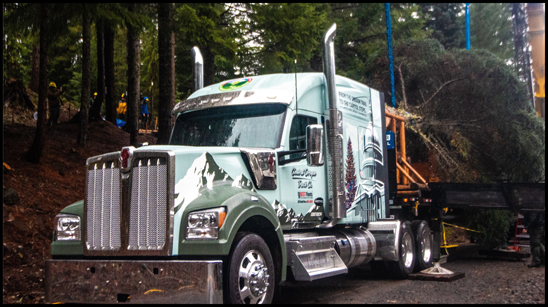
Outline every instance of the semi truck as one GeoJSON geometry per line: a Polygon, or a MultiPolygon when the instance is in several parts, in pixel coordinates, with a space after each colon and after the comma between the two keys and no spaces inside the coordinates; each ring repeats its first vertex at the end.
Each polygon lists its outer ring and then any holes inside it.
{"type": "MultiPolygon", "coordinates": [[[[203,61],[197,48],[193,48],[196,92],[173,108],[176,119],[168,145],[126,146],[119,151],[87,158],[85,198],[63,209],[55,218],[50,260],[46,262],[46,302],[141,303],[270,303],[279,285],[293,281],[310,281],[347,273],[348,269],[368,263],[375,273],[405,280],[412,273],[430,268],[440,257],[439,241],[442,219],[441,206],[497,202],[486,190],[476,190],[463,200],[460,186],[439,186],[434,189],[409,165],[405,156],[404,119],[386,111],[383,93],[353,80],[335,74],[334,39],[337,28],[334,24],[323,36],[323,73],[274,74],[235,79],[204,87],[201,72],[203,61]]],[[[544,209],[544,187],[542,183],[542,193],[521,193],[519,187],[505,194],[522,205],[541,201],[544,209]]]]}

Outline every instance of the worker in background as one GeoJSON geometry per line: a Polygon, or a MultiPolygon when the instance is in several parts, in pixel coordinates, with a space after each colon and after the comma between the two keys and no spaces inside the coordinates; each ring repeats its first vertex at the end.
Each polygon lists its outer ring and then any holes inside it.
{"type": "Polygon", "coordinates": [[[94,97],[90,98],[90,107],[93,105],[95,100],[96,100],[97,96],[97,92],[94,92],[93,96],[94,97]]]}
{"type": "Polygon", "coordinates": [[[146,124],[149,116],[148,105],[148,97],[144,97],[142,101],[141,108],[141,129],[146,129],[146,124]]]}
{"type": "Polygon", "coordinates": [[[116,109],[119,116],[121,120],[125,122],[127,121],[126,117],[127,109],[127,105],[125,97],[125,94],[122,94],[121,99],[119,102],[118,108],[116,109]]]}
{"type": "Polygon", "coordinates": [[[63,92],[63,88],[61,86],[59,91],[54,82],[50,82],[49,87],[47,94],[49,110],[49,118],[47,122],[47,126],[51,126],[56,125],[60,115],[60,108],[63,103],[60,96],[63,92]]]}
{"type": "Polygon", "coordinates": [[[528,267],[538,267],[545,264],[545,212],[525,212],[523,221],[528,233],[530,237],[530,245],[532,257],[532,260],[528,267]]]}

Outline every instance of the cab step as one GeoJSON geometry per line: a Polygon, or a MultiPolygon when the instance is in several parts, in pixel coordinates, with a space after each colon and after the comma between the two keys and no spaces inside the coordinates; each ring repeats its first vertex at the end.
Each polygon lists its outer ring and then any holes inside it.
{"type": "Polygon", "coordinates": [[[311,281],[323,278],[347,273],[348,269],[334,248],[336,240],[335,236],[313,236],[309,237],[290,238],[286,242],[286,248],[288,255],[288,265],[291,269],[296,280],[299,281],[311,281]]]}

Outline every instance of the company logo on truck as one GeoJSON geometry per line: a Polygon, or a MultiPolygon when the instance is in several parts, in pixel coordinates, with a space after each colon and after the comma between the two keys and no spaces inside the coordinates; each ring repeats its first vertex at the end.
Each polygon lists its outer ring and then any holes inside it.
{"type": "Polygon", "coordinates": [[[313,201],[313,193],[309,192],[298,192],[298,203],[312,203],[313,201]]]}
{"type": "Polygon", "coordinates": [[[231,91],[240,88],[249,83],[252,81],[252,78],[239,78],[241,79],[237,79],[229,81],[228,81],[220,85],[219,90],[224,91],[231,91]]]}
{"type": "Polygon", "coordinates": [[[292,178],[295,179],[312,179],[317,176],[317,173],[314,171],[310,171],[307,169],[299,169],[293,168],[292,173],[292,178]]]}

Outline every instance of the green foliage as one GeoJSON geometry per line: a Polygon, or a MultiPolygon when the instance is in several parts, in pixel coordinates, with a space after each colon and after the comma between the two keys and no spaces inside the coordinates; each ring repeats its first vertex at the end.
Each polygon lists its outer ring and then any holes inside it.
{"type": "Polygon", "coordinates": [[[513,60],[514,56],[514,50],[513,52],[514,43],[512,19],[512,3],[473,3],[470,5],[471,41],[471,48],[476,49],[484,49],[494,54],[505,62],[513,60]]]}
{"type": "MultiPolygon", "coordinates": [[[[535,116],[528,98],[525,84],[518,79],[512,68],[492,54],[484,50],[445,50],[437,40],[410,40],[396,44],[394,50],[396,77],[396,95],[399,105],[415,116],[412,125],[408,124],[407,128],[418,134],[422,140],[422,146],[435,150],[442,170],[441,179],[457,182],[474,181],[474,172],[487,181],[493,182],[502,179],[517,181],[536,181],[544,178],[545,166],[544,154],[545,130],[542,120],[535,116]],[[402,89],[403,85],[405,92],[405,101],[402,89]],[[399,75],[400,68],[403,79],[399,75]]],[[[366,84],[387,92],[391,89],[385,48],[377,53],[376,57],[368,61],[368,70],[373,73],[367,76],[366,84]]]]}
{"type": "Polygon", "coordinates": [[[13,78],[21,80],[27,87],[30,81],[30,76],[32,56],[33,40],[31,36],[29,35],[18,38],[13,35],[6,35],[5,40],[5,49],[3,55],[4,65],[3,74],[4,80],[9,80],[9,78],[13,78]]]}
{"type": "Polygon", "coordinates": [[[204,3],[190,3],[176,4],[174,14],[174,29],[177,43],[175,48],[176,60],[176,73],[177,99],[187,98],[187,94],[192,86],[192,70],[190,50],[194,46],[198,46],[204,58],[204,74],[208,74],[208,70],[213,64],[213,82],[218,82],[226,79],[235,77],[236,55],[237,48],[236,37],[236,30],[235,11],[223,4],[219,3],[212,4],[204,3]]]}
{"type": "Polygon", "coordinates": [[[426,19],[425,29],[432,30],[431,38],[438,40],[446,49],[463,48],[465,47],[464,20],[464,3],[419,3],[420,8],[419,12],[422,18],[426,19]]]}
{"type": "Polygon", "coordinates": [[[478,243],[486,249],[492,249],[506,247],[509,239],[508,232],[512,224],[516,219],[515,214],[509,211],[503,210],[471,209],[466,210],[466,227],[480,232],[478,233],[474,232],[470,232],[473,237],[477,239],[478,243]]]}
{"type": "Polygon", "coordinates": [[[294,62],[296,58],[298,63],[307,63],[317,50],[321,50],[320,40],[328,26],[326,4],[304,3],[274,3],[272,4],[257,4],[252,6],[253,12],[249,16],[250,20],[249,25],[251,31],[256,31],[261,34],[256,38],[255,42],[262,45],[259,51],[254,55],[259,67],[258,73],[262,74],[278,72],[289,72],[294,71],[294,62]]]}

